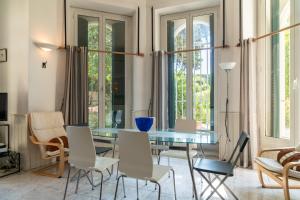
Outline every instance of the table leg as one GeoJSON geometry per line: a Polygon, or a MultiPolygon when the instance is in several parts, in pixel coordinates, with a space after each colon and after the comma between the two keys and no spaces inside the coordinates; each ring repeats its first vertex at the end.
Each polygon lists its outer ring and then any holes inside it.
{"type": "Polygon", "coordinates": [[[195,197],[196,200],[198,200],[197,191],[195,183],[195,180],[193,171],[193,167],[190,159],[189,148],[189,143],[187,143],[186,148],[187,148],[186,152],[187,152],[188,163],[189,167],[192,180],[193,189],[195,197]]]}

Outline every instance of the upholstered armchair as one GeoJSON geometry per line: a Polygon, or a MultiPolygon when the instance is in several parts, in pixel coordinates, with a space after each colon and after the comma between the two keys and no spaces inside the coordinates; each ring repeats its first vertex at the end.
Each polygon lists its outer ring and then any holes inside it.
{"type": "Polygon", "coordinates": [[[290,200],[290,196],[289,189],[300,189],[300,185],[290,185],[289,183],[289,179],[293,180],[300,181],[300,170],[299,172],[300,165],[300,161],[295,161],[287,162],[284,166],[278,161],[274,159],[269,158],[265,155],[268,153],[277,153],[277,157],[279,152],[286,151],[290,151],[288,152],[294,151],[298,152],[298,146],[297,148],[291,147],[287,147],[285,148],[278,148],[262,150],[263,151],[259,152],[258,156],[255,160],[255,161],[257,165],[258,174],[260,183],[263,188],[267,188],[276,189],[276,188],[283,189],[284,191],[285,200],[290,200]],[[263,174],[267,175],[269,177],[275,181],[278,185],[267,185],[264,183],[263,174]]]}
{"type": "Polygon", "coordinates": [[[43,175],[53,177],[62,177],[64,171],[65,163],[68,158],[68,145],[67,136],[66,132],[64,128],[64,120],[61,112],[34,112],[29,114],[28,118],[30,139],[34,145],[38,145],[40,150],[42,159],[51,161],[55,160],[56,162],[51,164],[51,165],[43,168],[37,171],[37,173],[43,175]],[[48,171],[52,167],[56,167],[56,172],[52,173],[48,171]]]}

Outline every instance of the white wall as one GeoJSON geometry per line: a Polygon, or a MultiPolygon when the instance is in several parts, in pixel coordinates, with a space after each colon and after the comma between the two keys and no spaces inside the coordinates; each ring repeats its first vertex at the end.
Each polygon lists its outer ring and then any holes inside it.
{"type": "Polygon", "coordinates": [[[33,111],[48,111],[57,109],[60,105],[64,86],[64,56],[62,52],[57,51],[46,53],[36,47],[33,43],[34,41],[51,43],[53,44],[62,45],[63,29],[63,1],[57,0],[26,0],[22,1],[14,0],[0,0],[0,25],[1,27],[0,48],[8,48],[8,62],[4,63],[0,63],[0,91],[5,91],[9,93],[9,113],[14,114],[23,114],[33,111]],[[48,61],[47,69],[42,69],[41,65],[43,58],[48,61]]]}
{"type": "Polygon", "coordinates": [[[30,39],[29,46],[30,50],[29,65],[29,83],[28,110],[29,112],[36,111],[52,111],[60,107],[64,88],[64,55],[63,50],[57,50],[50,52],[45,52],[36,46],[33,42],[40,42],[54,44],[58,46],[63,46],[64,42],[63,31],[64,24],[63,23],[63,1],[59,0],[29,0],[29,17],[30,21],[29,25],[30,31],[30,39]],[[47,68],[43,69],[41,66],[44,60],[47,60],[47,68]]]}
{"type": "Polygon", "coordinates": [[[8,92],[9,96],[9,114],[22,113],[27,113],[28,79],[28,53],[29,55],[28,46],[29,39],[28,28],[28,0],[21,1],[15,0],[1,0],[0,11],[0,25],[1,29],[0,34],[0,48],[8,48],[8,62],[0,63],[0,91],[8,92]]]}

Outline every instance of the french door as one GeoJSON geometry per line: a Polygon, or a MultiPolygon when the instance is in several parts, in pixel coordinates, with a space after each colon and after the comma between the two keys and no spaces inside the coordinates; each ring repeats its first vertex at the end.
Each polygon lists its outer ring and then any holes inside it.
{"type": "MultiPolygon", "coordinates": [[[[198,129],[215,130],[215,115],[216,111],[215,106],[215,61],[214,50],[208,50],[177,53],[168,56],[168,91],[169,103],[168,107],[169,119],[169,127],[172,128],[175,126],[175,120],[179,118],[196,120],[198,125],[198,129]]],[[[217,26],[216,25],[217,13],[213,10],[196,11],[162,16],[161,21],[161,41],[162,49],[169,51],[174,51],[190,49],[208,48],[214,46],[217,26]]]]}
{"type": "MultiPolygon", "coordinates": [[[[300,37],[296,29],[290,29],[259,42],[260,48],[258,48],[258,61],[265,64],[261,71],[263,72],[260,78],[263,81],[265,94],[262,94],[261,100],[264,106],[260,106],[265,113],[261,115],[264,122],[261,126],[264,131],[262,135],[262,147],[267,148],[293,146],[297,145],[300,137],[298,132],[299,128],[299,93],[298,78],[300,73],[298,69],[299,61],[297,54],[300,50],[296,44],[300,37]]],[[[275,31],[291,25],[299,21],[299,14],[300,9],[298,0],[265,0],[260,3],[260,24],[259,32],[266,33],[275,31]]]]}
{"type": "Polygon", "coordinates": [[[76,10],[75,15],[75,24],[76,34],[75,39],[78,46],[84,46],[88,47],[88,91],[89,99],[89,126],[94,127],[104,127],[109,128],[113,127],[118,128],[123,128],[128,126],[130,122],[130,116],[131,86],[130,79],[131,74],[130,59],[122,55],[107,53],[100,53],[96,50],[104,50],[110,52],[122,52],[127,51],[130,47],[130,28],[131,18],[126,16],[122,16],[104,13],[81,10],[76,10]]]}

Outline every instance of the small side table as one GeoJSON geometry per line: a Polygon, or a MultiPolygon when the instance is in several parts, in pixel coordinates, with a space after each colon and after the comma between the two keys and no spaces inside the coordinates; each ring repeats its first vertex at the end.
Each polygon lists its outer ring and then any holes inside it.
{"type": "Polygon", "coordinates": [[[7,127],[7,148],[9,151],[10,147],[10,145],[9,147],[10,143],[10,125],[7,123],[5,123],[1,124],[0,122],[0,127],[7,127]]]}
{"type": "Polygon", "coordinates": [[[6,141],[4,142],[7,142],[7,151],[5,152],[1,152],[0,155],[0,178],[7,176],[12,174],[19,173],[21,168],[20,165],[20,153],[13,151],[10,150],[10,125],[7,123],[0,123],[0,127],[7,127],[6,141]]]}
{"type": "Polygon", "coordinates": [[[0,178],[7,176],[12,174],[19,173],[21,168],[20,167],[20,153],[12,151],[7,151],[9,152],[0,153],[0,178]]]}

